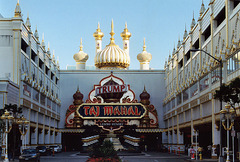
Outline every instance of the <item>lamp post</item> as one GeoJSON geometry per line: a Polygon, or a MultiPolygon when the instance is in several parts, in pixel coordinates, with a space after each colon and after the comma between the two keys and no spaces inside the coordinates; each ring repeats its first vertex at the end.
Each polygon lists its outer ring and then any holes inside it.
{"type": "Polygon", "coordinates": [[[5,123],[5,132],[4,130],[5,134],[5,143],[6,141],[5,148],[6,146],[5,151],[5,155],[4,162],[9,162],[8,155],[8,133],[11,131],[12,127],[12,121],[14,117],[6,110],[5,112],[1,117],[1,118],[5,123]]]}
{"type": "Polygon", "coordinates": [[[230,162],[229,153],[229,130],[231,130],[234,124],[234,120],[236,115],[236,112],[233,107],[232,109],[231,106],[228,104],[229,105],[225,105],[225,109],[222,109],[220,112],[222,123],[222,124],[224,128],[227,132],[227,157],[226,162],[230,162]],[[226,127],[225,123],[226,121],[227,125],[226,127]]]}
{"type": "Polygon", "coordinates": [[[21,150],[27,149],[26,148],[26,142],[25,139],[26,141],[25,137],[27,136],[25,136],[27,132],[28,128],[29,121],[24,118],[24,116],[22,116],[17,120],[17,124],[19,125],[19,130],[22,136],[23,144],[23,146],[21,150]]]}
{"type": "MultiPolygon", "coordinates": [[[[202,51],[203,52],[215,60],[220,64],[220,88],[222,85],[222,69],[223,65],[222,60],[220,60],[216,58],[209,53],[201,49],[191,49],[190,52],[202,51]]],[[[220,119],[220,129],[219,127],[220,135],[220,149],[219,162],[223,162],[224,160],[223,161],[222,146],[222,129],[221,124],[222,126],[222,122],[220,119]]],[[[222,99],[220,99],[220,112],[222,109],[222,99]]]]}

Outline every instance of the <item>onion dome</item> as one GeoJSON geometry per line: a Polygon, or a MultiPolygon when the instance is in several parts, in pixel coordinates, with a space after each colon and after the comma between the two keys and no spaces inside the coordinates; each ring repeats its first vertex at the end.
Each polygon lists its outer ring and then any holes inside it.
{"type": "Polygon", "coordinates": [[[152,55],[146,51],[145,39],[144,37],[144,41],[143,50],[141,54],[140,52],[137,56],[138,61],[139,59],[139,62],[150,62],[152,58],[152,55]]]}
{"type": "Polygon", "coordinates": [[[150,103],[149,98],[150,100],[150,95],[146,90],[144,85],[144,90],[143,91],[140,95],[140,99],[141,101],[140,102],[145,105],[149,105],[150,103]]]}
{"type": "Polygon", "coordinates": [[[121,34],[121,38],[122,36],[123,40],[129,40],[130,36],[131,38],[131,34],[128,30],[127,27],[127,23],[125,23],[125,28],[123,32],[121,34]]]}
{"type": "Polygon", "coordinates": [[[200,12],[200,18],[202,15],[205,11],[205,7],[203,1],[203,0],[202,1],[202,3],[201,8],[199,14],[200,12]]]}
{"type": "Polygon", "coordinates": [[[191,31],[193,29],[196,23],[194,17],[194,11],[193,13],[193,17],[191,25],[191,31]]]}
{"type": "Polygon", "coordinates": [[[83,52],[82,39],[81,37],[80,45],[80,49],[78,53],[74,54],[74,56],[73,57],[76,62],[86,62],[88,59],[88,54],[83,52]]]}
{"type": "Polygon", "coordinates": [[[15,17],[21,17],[22,16],[21,13],[21,9],[19,4],[19,0],[18,0],[15,10],[14,18],[15,17]]]}
{"type": "Polygon", "coordinates": [[[37,26],[36,25],[35,33],[34,34],[35,38],[39,41],[39,35],[37,30],[37,26]]]}
{"type": "Polygon", "coordinates": [[[115,44],[113,36],[115,34],[113,30],[114,26],[113,25],[113,20],[111,26],[112,29],[110,34],[111,36],[110,40],[111,40],[109,45],[108,45],[101,51],[96,54],[95,59],[95,66],[98,68],[107,69],[111,69],[118,68],[123,69],[127,68],[130,64],[130,58],[128,54],[124,51],[117,45],[115,44]]]}
{"type": "Polygon", "coordinates": [[[79,90],[79,87],[78,87],[76,92],[73,96],[74,102],[73,100],[74,105],[79,105],[83,103],[83,101],[82,101],[84,96],[83,95],[79,90]]]}
{"type": "Polygon", "coordinates": [[[103,34],[105,33],[101,32],[100,25],[98,22],[98,29],[97,27],[96,32],[93,33],[93,35],[95,38],[95,40],[102,40],[102,37],[105,35],[103,34]]]}

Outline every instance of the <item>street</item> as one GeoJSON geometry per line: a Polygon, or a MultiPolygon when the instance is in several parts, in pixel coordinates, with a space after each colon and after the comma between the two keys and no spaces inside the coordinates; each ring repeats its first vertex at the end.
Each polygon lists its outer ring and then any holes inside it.
{"type": "MultiPolygon", "coordinates": [[[[148,153],[143,153],[135,155],[133,154],[126,155],[128,154],[122,155],[120,155],[120,159],[121,158],[123,162],[137,162],[135,161],[142,162],[177,162],[175,161],[183,162],[186,157],[180,156],[171,155],[166,153],[152,152],[146,152],[148,153]]],[[[87,154],[79,154],[79,152],[63,152],[61,153],[55,154],[55,156],[41,156],[41,162],[81,162],[85,162],[88,158],[87,154]]]]}

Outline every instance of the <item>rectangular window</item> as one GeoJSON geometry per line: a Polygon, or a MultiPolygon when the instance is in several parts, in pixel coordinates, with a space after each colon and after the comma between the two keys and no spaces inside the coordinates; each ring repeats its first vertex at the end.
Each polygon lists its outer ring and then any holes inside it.
{"type": "MultiPolygon", "coordinates": [[[[192,49],[199,49],[199,39],[197,39],[197,41],[193,44],[192,49]]],[[[193,52],[193,54],[194,54],[194,53],[193,52]]]]}
{"type": "Polygon", "coordinates": [[[21,40],[21,48],[27,55],[27,49],[28,45],[22,38],[21,40]]]}
{"type": "Polygon", "coordinates": [[[177,105],[178,105],[182,103],[181,98],[181,93],[177,95],[177,105]]]}
{"type": "Polygon", "coordinates": [[[189,90],[187,88],[184,92],[183,90],[183,102],[189,99],[189,93],[188,95],[189,90]]]}
{"type": "Polygon", "coordinates": [[[52,107],[53,111],[56,111],[56,103],[54,102],[52,102],[52,107]]]}
{"type": "Polygon", "coordinates": [[[194,84],[190,87],[190,93],[191,97],[192,97],[198,94],[198,84],[196,83],[194,84]]]}
{"type": "Polygon", "coordinates": [[[220,72],[219,68],[216,69],[211,72],[211,74],[212,84],[213,84],[220,80],[220,72]]]}
{"type": "Polygon", "coordinates": [[[39,101],[39,92],[37,90],[33,89],[33,100],[37,101],[38,103],[39,101]]]}
{"type": "Polygon", "coordinates": [[[47,106],[50,110],[51,108],[51,101],[48,97],[47,99],[47,106]]]}
{"type": "Polygon", "coordinates": [[[44,105],[45,107],[45,100],[46,96],[42,94],[40,96],[40,101],[41,105],[44,105]]]}
{"type": "Polygon", "coordinates": [[[215,15],[216,26],[217,24],[216,28],[217,27],[225,20],[225,6],[219,13],[216,17],[215,15]]]}
{"type": "Polygon", "coordinates": [[[211,34],[211,31],[210,24],[203,33],[202,35],[204,36],[204,41],[205,41],[209,38],[211,34]]]}
{"type": "Polygon", "coordinates": [[[209,86],[209,79],[208,75],[204,76],[200,81],[200,91],[202,91],[208,88],[209,86]]]}
{"type": "Polygon", "coordinates": [[[228,74],[229,74],[239,69],[240,67],[240,52],[239,52],[235,54],[228,59],[228,74]]]}
{"type": "Polygon", "coordinates": [[[176,107],[175,106],[175,97],[172,101],[172,108],[176,107]]]}
{"type": "Polygon", "coordinates": [[[28,84],[24,83],[23,84],[23,94],[28,97],[31,97],[31,88],[28,84]]]}

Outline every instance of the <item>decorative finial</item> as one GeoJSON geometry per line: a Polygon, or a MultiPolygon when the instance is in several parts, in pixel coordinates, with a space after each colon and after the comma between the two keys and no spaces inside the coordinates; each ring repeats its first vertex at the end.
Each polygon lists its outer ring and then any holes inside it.
{"type": "Polygon", "coordinates": [[[98,21],[98,28],[97,28],[95,33],[93,33],[93,37],[94,36],[96,40],[102,40],[102,38],[104,35],[101,31],[100,27],[100,23],[98,21]]]}
{"type": "Polygon", "coordinates": [[[143,47],[143,51],[146,51],[145,39],[144,37],[143,47]]]}
{"type": "Polygon", "coordinates": [[[37,29],[37,24],[36,26],[35,33],[34,34],[35,38],[39,41],[39,35],[37,29]]]}
{"type": "Polygon", "coordinates": [[[44,32],[42,35],[42,43],[41,44],[44,50],[45,50],[44,35],[44,32]]]}
{"type": "Polygon", "coordinates": [[[125,27],[127,30],[127,22],[125,22],[125,27]]]}
{"type": "Polygon", "coordinates": [[[77,92],[81,92],[79,90],[79,84],[77,87],[77,92]]]}
{"type": "Polygon", "coordinates": [[[80,44],[80,51],[83,51],[82,40],[82,39],[81,37],[80,44]]]}
{"type": "Polygon", "coordinates": [[[48,41],[48,51],[50,51],[50,43],[48,41]]]}
{"type": "Polygon", "coordinates": [[[111,34],[110,32],[111,37],[110,40],[111,40],[110,44],[116,44],[114,42],[114,38],[113,37],[115,33],[114,32],[114,25],[113,20],[112,18],[111,27],[111,34]]]}
{"type": "Polygon", "coordinates": [[[17,4],[15,10],[14,18],[15,17],[22,17],[21,13],[21,9],[19,4],[19,0],[17,2],[17,4]]]}
{"type": "Polygon", "coordinates": [[[193,17],[191,25],[191,30],[192,30],[196,23],[194,17],[194,10],[193,12],[193,17]]]}
{"type": "Polygon", "coordinates": [[[147,92],[146,89],[145,85],[144,83],[144,88],[143,92],[147,92]]]}
{"type": "Polygon", "coordinates": [[[53,52],[52,59],[55,64],[56,59],[55,61],[55,50],[53,50],[53,52]]]}

